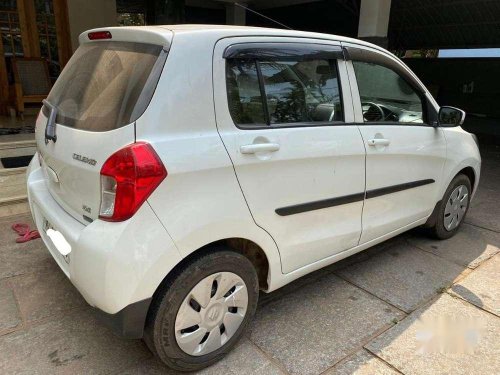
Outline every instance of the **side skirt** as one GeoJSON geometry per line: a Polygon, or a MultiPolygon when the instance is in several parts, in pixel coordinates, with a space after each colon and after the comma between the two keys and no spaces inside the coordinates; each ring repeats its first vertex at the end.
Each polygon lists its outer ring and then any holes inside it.
{"type": "Polygon", "coordinates": [[[265,291],[266,293],[271,292],[307,274],[327,266],[350,256],[371,247],[397,235],[423,224],[427,221],[428,217],[425,217],[387,234],[355,247],[341,252],[315,262],[286,274],[275,275],[278,277],[272,277],[269,281],[269,288],[265,291]]]}

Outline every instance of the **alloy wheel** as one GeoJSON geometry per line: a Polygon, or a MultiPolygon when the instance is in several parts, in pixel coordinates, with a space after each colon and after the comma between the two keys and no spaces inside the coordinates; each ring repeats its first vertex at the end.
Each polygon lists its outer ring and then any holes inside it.
{"type": "Polygon", "coordinates": [[[444,212],[444,226],[447,231],[451,231],[458,227],[464,216],[466,212],[468,205],[468,199],[469,193],[468,188],[464,185],[460,185],[454,189],[447,200],[444,212]]]}
{"type": "Polygon", "coordinates": [[[231,272],[219,272],[203,278],[190,292],[181,304],[175,320],[175,335],[178,346],[186,353],[193,356],[199,356],[211,353],[224,345],[236,332],[244,320],[248,306],[248,290],[242,278],[231,272]]]}

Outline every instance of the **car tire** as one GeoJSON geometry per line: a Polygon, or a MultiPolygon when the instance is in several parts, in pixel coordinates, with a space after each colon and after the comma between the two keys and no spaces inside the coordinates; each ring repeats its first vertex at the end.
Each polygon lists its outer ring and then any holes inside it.
{"type": "Polygon", "coordinates": [[[256,309],[259,292],[258,276],[254,267],[248,258],[225,247],[220,246],[209,249],[210,253],[194,258],[165,280],[155,294],[147,318],[144,335],[144,340],[151,351],[170,368],[180,371],[193,371],[202,369],[220,360],[233,348],[244,333],[253,317],[256,309]],[[244,287],[247,292],[246,308],[242,307],[245,302],[244,287]],[[236,284],[229,291],[225,291],[232,283],[236,284]],[[207,291],[210,298],[207,303],[207,291]],[[219,314],[223,314],[222,322],[219,314]],[[234,325],[240,320],[239,326],[234,325]],[[228,305],[240,305],[235,307],[228,305]],[[221,343],[221,347],[215,347],[221,343]]]}
{"type": "Polygon", "coordinates": [[[467,175],[459,174],[452,180],[445,193],[442,200],[438,204],[436,208],[436,214],[435,223],[431,230],[432,235],[436,238],[442,240],[450,238],[456,234],[464,220],[468,211],[470,203],[470,196],[472,192],[471,183],[467,175]],[[455,221],[449,221],[453,219],[452,215],[454,215],[455,221]],[[460,193],[460,187],[462,187],[462,192],[460,193]],[[459,221],[457,218],[459,214],[459,221]],[[457,192],[459,193],[457,198],[457,192]]]}

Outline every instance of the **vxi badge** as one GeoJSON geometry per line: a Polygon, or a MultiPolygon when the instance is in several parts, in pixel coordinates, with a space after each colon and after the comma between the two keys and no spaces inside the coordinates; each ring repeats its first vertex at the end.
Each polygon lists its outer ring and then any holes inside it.
{"type": "Polygon", "coordinates": [[[73,153],[73,159],[89,164],[93,166],[97,165],[96,164],[96,160],[94,159],[89,158],[75,153],[73,153]]]}

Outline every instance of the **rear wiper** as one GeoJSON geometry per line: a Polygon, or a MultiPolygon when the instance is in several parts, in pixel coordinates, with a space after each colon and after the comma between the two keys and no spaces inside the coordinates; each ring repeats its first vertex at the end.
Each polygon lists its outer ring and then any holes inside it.
{"type": "Polygon", "coordinates": [[[43,100],[42,103],[49,108],[50,112],[49,116],[47,120],[45,131],[45,145],[46,143],[47,145],[50,140],[54,142],[54,144],[57,140],[57,137],[55,133],[55,128],[57,112],[57,107],[56,107],[51,104],[46,100],[43,100]]]}

